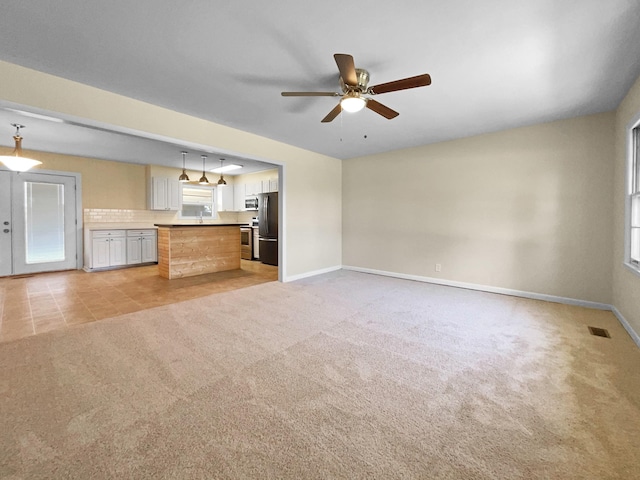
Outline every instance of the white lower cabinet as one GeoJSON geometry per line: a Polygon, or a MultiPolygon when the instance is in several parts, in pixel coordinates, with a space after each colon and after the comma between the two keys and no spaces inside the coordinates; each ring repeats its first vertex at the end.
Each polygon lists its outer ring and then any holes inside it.
{"type": "Polygon", "coordinates": [[[120,230],[90,230],[85,233],[85,270],[102,269],[130,265],[152,263],[157,262],[157,233],[155,229],[138,230],[122,229],[120,230]]]}
{"type": "Polygon", "coordinates": [[[154,234],[149,236],[143,236],[141,240],[141,249],[142,263],[150,263],[158,261],[157,254],[157,236],[154,231],[154,234]]]}
{"type": "Polygon", "coordinates": [[[127,230],[127,264],[131,265],[136,264],[156,262],[157,260],[157,234],[155,230],[127,230]]]}
{"type": "Polygon", "coordinates": [[[105,268],[115,266],[126,265],[126,241],[125,230],[101,230],[97,231],[93,231],[91,237],[91,257],[90,268],[94,269],[101,268],[105,268]]]}

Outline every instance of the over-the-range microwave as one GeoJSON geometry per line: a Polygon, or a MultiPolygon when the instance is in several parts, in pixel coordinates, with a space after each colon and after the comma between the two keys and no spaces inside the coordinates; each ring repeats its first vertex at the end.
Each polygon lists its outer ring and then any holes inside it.
{"type": "Polygon", "coordinates": [[[245,210],[257,210],[258,208],[258,198],[256,197],[247,197],[245,200],[245,210]]]}

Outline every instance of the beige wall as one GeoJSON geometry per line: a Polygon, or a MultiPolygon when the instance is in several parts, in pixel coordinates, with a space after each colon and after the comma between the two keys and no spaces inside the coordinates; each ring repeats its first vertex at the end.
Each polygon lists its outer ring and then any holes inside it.
{"type": "Polygon", "coordinates": [[[605,303],[611,303],[612,208],[613,174],[612,169],[614,113],[605,113],[349,160],[343,163],[343,265],[442,279],[605,303]],[[441,274],[434,270],[435,263],[443,265],[441,274]]]}
{"type": "Polygon", "coordinates": [[[285,236],[281,240],[285,246],[284,257],[281,261],[285,278],[341,265],[341,161],[262,137],[81,84],[5,62],[0,62],[0,77],[3,83],[0,99],[20,105],[30,106],[106,126],[115,126],[131,132],[141,132],[155,136],[203,145],[244,156],[263,159],[284,166],[283,183],[285,236]],[[320,212],[320,221],[313,221],[308,212],[320,212]],[[299,185],[310,183],[313,178],[313,189],[303,188],[299,185]],[[317,245],[323,246],[320,250],[312,249],[317,245]]]}
{"type": "Polygon", "coordinates": [[[617,109],[616,114],[615,147],[616,146],[614,187],[614,225],[613,264],[613,304],[624,317],[638,335],[640,335],[640,278],[623,266],[624,254],[624,209],[626,190],[625,192],[626,148],[626,129],[628,125],[640,112],[640,76],[617,109]]]}
{"type": "Polygon", "coordinates": [[[249,174],[237,175],[233,177],[230,177],[225,176],[225,180],[229,181],[229,178],[232,178],[233,182],[242,184],[245,183],[253,183],[265,181],[278,178],[278,172],[277,168],[259,172],[249,174]]]}
{"type": "MultiPolygon", "coordinates": [[[[80,173],[82,184],[82,208],[93,208],[131,209],[135,210],[146,209],[146,181],[145,166],[119,162],[25,150],[24,155],[41,161],[44,163],[33,169],[51,170],[80,173]]],[[[13,148],[0,147],[0,155],[12,153],[13,148]]]]}

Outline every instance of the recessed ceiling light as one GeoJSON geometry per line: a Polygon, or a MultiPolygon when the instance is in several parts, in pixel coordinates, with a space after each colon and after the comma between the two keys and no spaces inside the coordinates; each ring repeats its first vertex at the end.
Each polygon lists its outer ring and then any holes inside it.
{"type": "Polygon", "coordinates": [[[243,166],[241,165],[232,164],[228,165],[225,165],[225,166],[210,170],[211,172],[218,173],[223,173],[243,168],[243,166]]]}

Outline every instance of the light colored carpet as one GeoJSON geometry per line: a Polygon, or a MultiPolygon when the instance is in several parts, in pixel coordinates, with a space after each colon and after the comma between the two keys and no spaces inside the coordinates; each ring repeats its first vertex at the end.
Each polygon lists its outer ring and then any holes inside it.
{"type": "Polygon", "coordinates": [[[270,283],[131,314],[0,345],[0,479],[261,478],[591,479],[636,478],[640,475],[640,351],[611,313],[344,271],[340,271],[290,284],[270,283]],[[586,325],[608,328],[612,339],[590,336],[586,325]]]}

